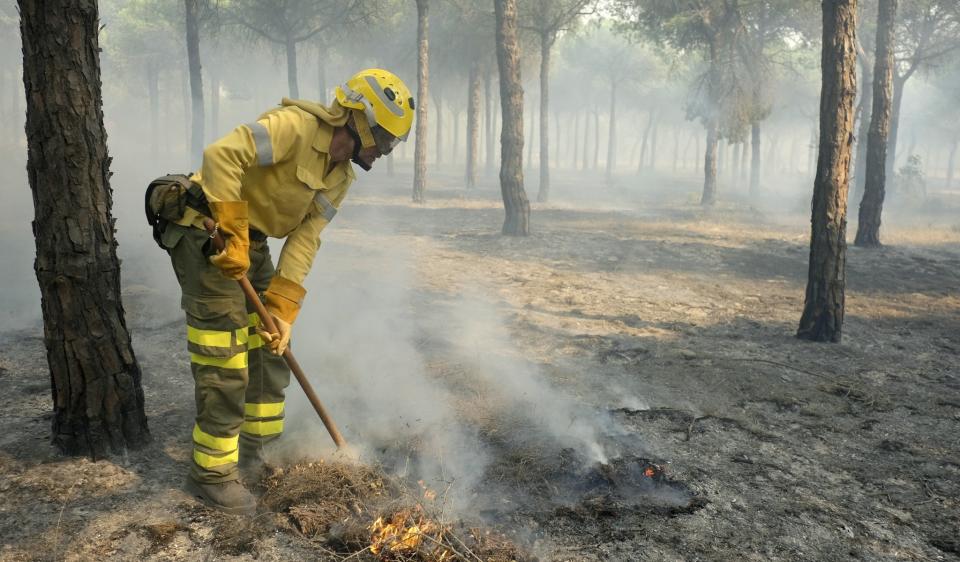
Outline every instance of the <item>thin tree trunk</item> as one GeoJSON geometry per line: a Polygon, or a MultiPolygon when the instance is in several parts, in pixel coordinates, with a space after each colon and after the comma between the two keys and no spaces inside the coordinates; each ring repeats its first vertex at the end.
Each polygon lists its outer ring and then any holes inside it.
{"type": "Polygon", "coordinates": [[[472,188],[476,187],[478,162],[480,133],[480,113],[482,80],[480,76],[479,64],[475,63],[470,66],[468,85],[467,132],[466,188],[472,188]]]}
{"type": "Polygon", "coordinates": [[[751,126],[751,155],[750,178],[750,191],[751,197],[756,197],[759,193],[760,189],[761,155],[761,130],[759,121],[755,121],[751,126]]]}
{"type": "Polygon", "coordinates": [[[654,172],[656,171],[658,142],[659,123],[659,119],[655,120],[653,129],[651,135],[649,169],[654,172]]]}
{"type": "Polygon", "coordinates": [[[500,182],[505,209],[505,219],[502,230],[503,235],[528,236],[530,207],[523,185],[523,95],[520,66],[520,52],[517,25],[517,0],[494,0],[496,23],[496,48],[500,79],[500,92],[502,117],[500,182]]]}
{"type": "Polygon", "coordinates": [[[585,171],[588,167],[589,141],[590,118],[590,114],[589,110],[584,110],[584,123],[583,136],[582,155],[580,169],[585,171]]]}
{"type": "Polygon", "coordinates": [[[541,202],[546,202],[549,198],[550,183],[549,162],[549,91],[550,55],[553,42],[552,38],[544,34],[541,38],[540,91],[540,153],[539,170],[540,182],[537,199],[541,202]]]}
{"type": "Polygon", "coordinates": [[[706,147],[704,159],[704,186],[701,201],[702,206],[710,206],[714,205],[716,201],[717,181],[717,153],[718,149],[717,126],[716,121],[712,119],[707,123],[706,136],[706,147]]]}
{"type": "Polygon", "coordinates": [[[444,145],[443,140],[443,115],[442,94],[441,87],[434,88],[434,99],[436,107],[434,113],[436,117],[436,144],[435,157],[437,166],[441,165],[443,161],[443,149],[444,145]]]}
{"type": "Polygon", "coordinates": [[[287,66],[288,88],[289,96],[293,99],[299,99],[298,78],[296,43],[292,37],[288,37],[285,46],[287,66]]]}
{"type": "Polygon", "coordinates": [[[18,0],[24,65],[23,78],[27,102],[28,177],[35,208],[34,232],[37,252],[34,265],[41,292],[45,342],[53,400],[52,442],[62,454],[88,454],[95,460],[113,453],[119,455],[150,442],[140,372],[125,322],[120,287],[120,263],[117,257],[106,135],[103,122],[99,52],[97,3],[93,0],[35,2],[18,0]]]}
{"type": "Polygon", "coordinates": [[[741,151],[740,172],[738,178],[738,182],[744,183],[748,178],[748,163],[749,153],[746,141],[745,140],[740,143],[741,147],[741,151]]]}
{"type": "Polygon", "coordinates": [[[889,135],[887,144],[886,177],[893,179],[895,176],[895,165],[898,154],[897,150],[898,146],[900,117],[904,89],[908,77],[900,77],[894,76],[893,82],[894,86],[889,135]]]}
{"type": "Polygon", "coordinates": [[[459,155],[460,129],[461,115],[460,113],[461,109],[458,107],[452,111],[453,123],[453,138],[451,154],[451,161],[454,166],[458,163],[459,155]]]}
{"type": "Polygon", "coordinates": [[[608,185],[612,184],[613,178],[613,172],[616,165],[616,102],[617,86],[616,81],[612,80],[611,84],[608,135],[608,139],[606,165],[606,181],[608,185]]]}
{"type": "Polygon", "coordinates": [[[418,47],[417,67],[418,73],[418,90],[416,104],[416,130],[414,176],[414,181],[412,199],[414,203],[423,203],[425,199],[425,191],[427,167],[427,128],[428,87],[429,70],[428,59],[429,4],[428,0],[416,0],[418,19],[417,31],[418,47]]]}
{"type": "Polygon", "coordinates": [[[184,0],[185,8],[185,18],[186,38],[191,96],[191,109],[190,164],[193,169],[198,169],[201,161],[205,138],[204,131],[205,122],[201,66],[199,46],[198,12],[198,0],[184,0]]]}
{"type": "Polygon", "coordinates": [[[845,292],[846,214],[854,120],[854,100],[856,93],[856,0],[823,0],[822,77],[819,152],[812,207],[812,227],[808,279],[804,309],[797,333],[797,338],[825,342],[841,342],[845,292]]]}
{"type": "Polygon", "coordinates": [[[493,78],[492,72],[488,71],[484,77],[485,110],[484,114],[485,124],[485,175],[490,177],[493,173],[495,162],[495,132],[493,92],[492,84],[493,78]]]}
{"type": "Polygon", "coordinates": [[[572,167],[575,171],[578,167],[578,164],[580,160],[580,151],[581,153],[580,142],[581,137],[580,132],[580,111],[574,111],[574,132],[572,141],[573,143],[573,156],[572,161],[573,165],[572,167]]]}
{"type": "Polygon", "coordinates": [[[599,110],[595,108],[594,113],[594,126],[595,139],[594,139],[592,167],[593,170],[599,170],[600,135],[600,121],[599,123],[600,115],[599,110]]]}
{"type": "Polygon", "coordinates": [[[531,107],[529,114],[530,123],[529,126],[529,140],[526,145],[527,147],[527,156],[526,165],[528,169],[532,167],[533,163],[533,148],[535,145],[535,120],[536,114],[531,107]]]}
{"type": "Polygon", "coordinates": [[[862,92],[858,111],[859,127],[856,142],[856,151],[854,163],[853,192],[850,200],[855,202],[861,199],[866,179],[866,168],[867,148],[872,109],[873,93],[873,69],[865,61],[862,65],[862,92]]]}
{"type": "Polygon", "coordinates": [[[892,82],[894,58],[894,24],[896,16],[897,0],[879,0],[873,91],[872,114],[867,141],[866,174],[863,196],[859,209],[858,228],[854,245],[862,247],[880,247],[879,235],[886,180],[885,170],[887,139],[889,132],[892,98],[892,82]]]}
{"type": "Polygon", "coordinates": [[[741,152],[742,143],[736,142],[733,148],[732,169],[732,182],[735,188],[739,179],[740,174],[740,170],[741,152]]]}

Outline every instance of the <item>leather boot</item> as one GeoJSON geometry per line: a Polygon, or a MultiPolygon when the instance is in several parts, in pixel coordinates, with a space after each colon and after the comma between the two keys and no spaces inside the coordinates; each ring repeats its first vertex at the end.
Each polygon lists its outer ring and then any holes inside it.
{"type": "Polygon", "coordinates": [[[201,483],[196,481],[188,476],[184,489],[208,506],[230,515],[253,515],[256,510],[256,501],[253,495],[237,480],[218,483],[201,483]]]}

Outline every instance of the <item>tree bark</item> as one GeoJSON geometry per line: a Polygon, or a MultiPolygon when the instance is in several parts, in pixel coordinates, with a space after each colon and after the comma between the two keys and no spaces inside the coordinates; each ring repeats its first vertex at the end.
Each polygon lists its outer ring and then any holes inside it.
{"type": "Polygon", "coordinates": [[[910,76],[903,77],[893,76],[893,96],[890,121],[890,127],[887,145],[887,156],[885,164],[885,174],[887,178],[895,178],[895,165],[897,157],[897,153],[901,110],[905,85],[910,76]]]}
{"type": "Polygon", "coordinates": [[[500,181],[506,216],[502,231],[503,235],[524,236],[529,235],[529,221],[530,207],[523,185],[523,93],[520,66],[520,53],[517,26],[517,0],[494,0],[496,23],[496,48],[500,79],[500,92],[502,117],[500,181]]]}
{"type": "Polygon", "coordinates": [[[750,177],[750,193],[751,197],[755,197],[759,195],[760,187],[761,161],[761,130],[759,121],[755,121],[751,126],[751,154],[750,177]]]}
{"type": "Polygon", "coordinates": [[[704,186],[700,205],[709,207],[714,205],[716,201],[717,163],[718,140],[717,136],[717,125],[715,120],[711,119],[707,124],[706,135],[706,147],[704,159],[704,186]]]}
{"type": "Polygon", "coordinates": [[[480,113],[482,80],[478,63],[473,63],[470,67],[468,82],[467,134],[466,188],[472,188],[476,187],[479,150],[480,130],[480,113]]]}
{"type": "Polygon", "coordinates": [[[812,206],[812,231],[805,303],[797,334],[798,338],[823,342],[841,342],[844,311],[847,194],[853,138],[854,100],[856,93],[856,0],[823,0],[822,76],[819,151],[812,206]]]}
{"type": "Polygon", "coordinates": [[[897,0],[880,0],[878,8],[878,21],[874,72],[872,114],[867,142],[866,175],[863,196],[859,209],[858,228],[854,245],[862,247],[880,247],[879,235],[886,180],[886,158],[887,138],[889,131],[892,100],[892,82],[894,58],[894,24],[896,16],[897,0]]]}
{"type": "Polygon", "coordinates": [[[198,9],[198,0],[184,0],[186,37],[191,96],[191,123],[190,146],[190,166],[195,170],[199,168],[205,141],[204,129],[205,123],[203,93],[199,40],[198,9]]]}
{"type": "Polygon", "coordinates": [[[428,0],[416,0],[418,19],[417,31],[418,45],[417,67],[418,71],[418,86],[416,114],[416,130],[414,176],[414,181],[412,199],[416,204],[425,202],[425,191],[427,168],[427,121],[429,64],[428,57],[429,5],[428,0]]]}
{"type": "Polygon", "coordinates": [[[288,37],[285,44],[289,96],[293,99],[299,99],[298,78],[296,43],[292,37],[288,37]]]}
{"type": "Polygon", "coordinates": [[[616,165],[616,104],[617,84],[615,80],[611,80],[610,103],[609,116],[607,153],[606,164],[606,181],[609,186],[613,181],[613,172],[616,165]]]}
{"type": "Polygon", "coordinates": [[[36,211],[33,226],[37,253],[35,269],[41,292],[45,342],[53,399],[52,442],[61,453],[90,455],[94,460],[144,445],[150,441],[145,412],[140,370],[125,322],[120,290],[120,263],[117,257],[106,133],[103,124],[98,35],[98,12],[95,0],[18,1],[24,65],[23,79],[27,102],[28,177],[36,211]]]}
{"type": "Polygon", "coordinates": [[[855,202],[861,199],[866,179],[867,142],[871,119],[873,96],[873,68],[864,61],[862,65],[862,92],[858,111],[859,127],[856,142],[856,153],[854,162],[853,189],[851,200],[855,202]]]}
{"type": "Polygon", "coordinates": [[[547,202],[549,198],[550,183],[549,162],[549,126],[549,90],[550,56],[553,43],[553,38],[545,32],[540,38],[541,55],[540,66],[540,135],[539,188],[537,198],[539,202],[547,202]]]}

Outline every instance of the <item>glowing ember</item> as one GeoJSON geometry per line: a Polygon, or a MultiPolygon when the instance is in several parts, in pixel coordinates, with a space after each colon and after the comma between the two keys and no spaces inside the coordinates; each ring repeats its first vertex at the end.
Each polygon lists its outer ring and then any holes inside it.
{"type": "Polygon", "coordinates": [[[445,530],[440,524],[426,517],[419,505],[414,508],[397,512],[386,518],[380,517],[370,526],[371,536],[370,552],[382,559],[389,559],[393,554],[410,553],[420,551],[431,555],[433,560],[444,561],[454,554],[440,544],[445,530]]]}
{"type": "Polygon", "coordinates": [[[648,467],[643,471],[644,476],[649,477],[647,478],[652,478],[656,476],[656,470],[652,467],[648,467]]]}

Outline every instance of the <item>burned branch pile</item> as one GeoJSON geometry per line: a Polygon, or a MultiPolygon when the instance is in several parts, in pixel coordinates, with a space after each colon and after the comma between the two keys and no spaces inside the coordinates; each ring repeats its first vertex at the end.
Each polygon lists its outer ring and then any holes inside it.
{"type": "Polygon", "coordinates": [[[464,522],[447,520],[443,513],[443,498],[421,484],[417,488],[390,477],[373,467],[333,462],[318,462],[296,465],[284,470],[277,470],[262,481],[262,508],[285,516],[280,525],[281,529],[303,538],[322,548],[333,557],[349,557],[361,560],[416,561],[428,562],[481,561],[504,562],[530,560],[517,546],[494,530],[467,526],[464,522]]]}

